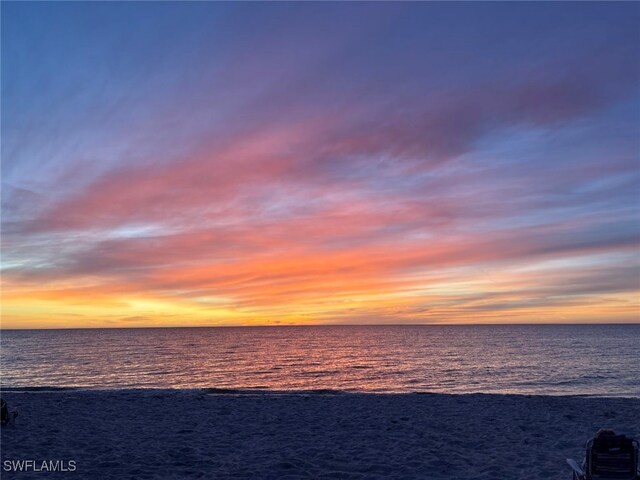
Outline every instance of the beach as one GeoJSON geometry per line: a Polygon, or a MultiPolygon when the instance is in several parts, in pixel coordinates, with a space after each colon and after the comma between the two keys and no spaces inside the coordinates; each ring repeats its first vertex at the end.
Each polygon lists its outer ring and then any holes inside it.
{"type": "MultiPolygon", "coordinates": [[[[131,480],[570,480],[585,456],[585,445],[603,428],[640,440],[640,154],[640,42],[640,2],[441,2],[0,1],[1,56],[0,351],[0,479],[131,480]]],[[[632,475],[627,442],[610,432],[594,443],[586,476],[632,475]]]]}
{"type": "Polygon", "coordinates": [[[250,479],[460,479],[491,480],[532,479],[557,480],[571,478],[565,458],[583,459],[584,443],[600,428],[605,427],[640,438],[640,399],[568,396],[407,394],[361,394],[326,391],[277,393],[208,389],[172,390],[4,390],[3,398],[20,413],[14,425],[2,428],[2,478],[175,479],[183,478],[250,479]],[[74,472],[7,472],[7,461],[32,459],[36,465],[47,459],[75,465],[74,472]]]}

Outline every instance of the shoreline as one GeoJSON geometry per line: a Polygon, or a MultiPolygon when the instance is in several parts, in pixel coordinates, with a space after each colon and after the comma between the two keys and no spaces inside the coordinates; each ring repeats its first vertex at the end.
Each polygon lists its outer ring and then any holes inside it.
{"type": "Polygon", "coordinates": [[[108,388],[102,388],[79,386],[9,386],[0,388],[0,393],[6,392],[10,394],[47,393],[65,392],[74,393],[97,393],[114,394],[177,393],[201,395],[250,396],[293,396],[318,395],[340,396],[344,395],[383,396],[410,396],[414,395],[425,396],[484,396],[507,397],[524,397],[528,398],[541,397],[564,398],[614,399],[640,400],[640,396],[624,395],[578,394],[565,394],[543,393],[534,394],[526,393],[469,392],[454,392],[446,393],[435,391],[384,391],[342,390],[327,388],[292,390],[281,390],[257,387],[194,387],[190,388],[176,387],[136,387],[126,388],[120,387],[108,388]]]}
{"type": "MultiPolygon", "coordinates": [[[[3,390],[3,398],[20,411],[16,424],[2,429],[2,461],[23,459],[76,461],[77,471],[45,474],[46,478],[163,478],[220,478],[295,479],[299,478],[390,479],[444,479],[507,480],[527,479],[564,480],[571,475],[564,458],[582,459],[584,444],[600,428],[611,428],[636,438],[640,437],[640,398],[499,394],[395,394],[316,392],[263,393],[197,389],[66,390],[3,390]]],[[[43,473],[20,473],[3,471],[3,478],[43,478],[43,473]]]]}

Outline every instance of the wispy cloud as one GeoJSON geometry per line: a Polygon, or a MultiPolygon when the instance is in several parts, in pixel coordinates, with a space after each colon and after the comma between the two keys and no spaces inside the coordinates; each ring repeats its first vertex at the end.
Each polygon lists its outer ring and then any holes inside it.
{"type": "Polygon", "coordinates": [[[638,321],[640,211],[638,137],[640,122],[639,6],[634,4],[580,4],[232,5],[206,4],[103,4],[96,11],[81,4],[9,4],[3,8],[3,315],[8,326],[148,324],[191,324],[295,322],[638,321]],[[124,27],[145,17],[144,27],[134,31],[124,27]]]}

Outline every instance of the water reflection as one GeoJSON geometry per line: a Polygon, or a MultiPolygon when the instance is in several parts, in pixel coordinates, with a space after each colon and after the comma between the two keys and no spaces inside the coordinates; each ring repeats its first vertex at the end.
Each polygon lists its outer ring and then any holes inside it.
{"type": "Polygon", "coordinates": [[[640,397],[640,355],[636,346],[640,344],[640,325],[576,326],[346,326],[271,328],[267,327],[243,328],[20,331],[2,331],[2,386],[70,386],[96,388],[132,388],[136,387],[185,388],[211,387],[230,388],[264,387],[277,390],[331,389],[353,391],[399,392],[411,391],[623,395],[640,397]]]}

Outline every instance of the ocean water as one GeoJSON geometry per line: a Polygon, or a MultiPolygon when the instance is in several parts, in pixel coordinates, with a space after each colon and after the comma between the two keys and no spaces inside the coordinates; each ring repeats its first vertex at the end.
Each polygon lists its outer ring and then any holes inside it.
{"type": "Polygon", "coordinates": [[[507,393],[558,395],[564,394],[640,397],[640,325],[546,325],[492,326],[345,326],[61,330],[2,331],[0,355],[2,388],[55,386],[105,389],[122,388],[229,388],[275,390],[309,390],[326,389],[361,392],[392,392],[507,393]]]}

